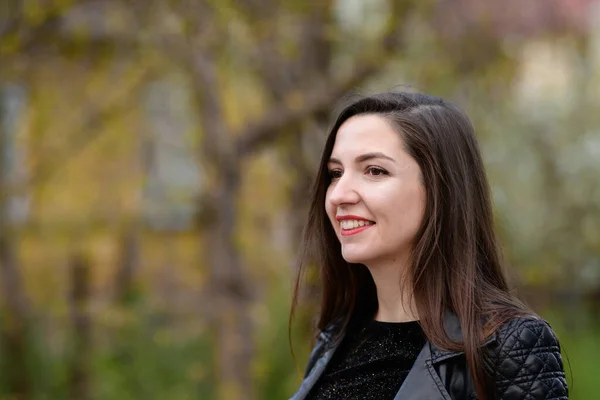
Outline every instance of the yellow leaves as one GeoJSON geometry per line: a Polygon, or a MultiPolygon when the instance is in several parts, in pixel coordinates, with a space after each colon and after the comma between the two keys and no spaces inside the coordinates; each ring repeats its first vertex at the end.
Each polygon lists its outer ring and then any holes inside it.
{"type": "Polygon", "coordinates": [[[116,307],[108,307],[106,308],[96,316],[96,321],[101,324],[105,327],[110,328],[119,328],[128,326],[134,323],[139,317],[138,315],[131,310],[121,307],[116,307]]]}
{"type": "Polygon", "coordinates": [[[240,399],[244,398],[241,386],[235,381],[224,381],[220,383],[217,398],[224,400],[233,400],[240,399]]]}
{"type": "Polygon", "coordinates": [[[260,85],[252,79],[251,75],[243,71],[236,70],[236,66],[223,61],[219,65],[219,77],[222,94],[221,98],[224,116],[232,133],[242,131],[249,121],[257,119],[264,111],[267,104],[264,92],[260,85]]]}
{"type": "Polygon", "coordinates": [[[191,381],[198,382],[206,380],[209,374],[207,366],[203,364],[199,363],[194,363],[189,366],[187,373],[187,376],[191,381]]]}
{"type": "Polygon", "coordinates": [[[48,1],[38,0],[19,0],[21,4],[22,17],[26,28],[30,27],[33,28],[43,24],[50,18],[60,16],[69,10],[76,4],[76,0],[52,0],[48,1]]]}
{"type": "Polygon", "coordinates": [[[527,265],[518,265],[518,269],[517,271],[520,277],[520,284],[525,286],[538,287],[551,286],[554,282],[558,282],[561,278],[562,270],[562,266],[557,263],[561,262],[551,255],[544,254],[539,256],[534,263],[527,265]]]}
{"type": "Polygon", "coordinates": [[[292,91],[285,97],[284,101],[287,106],[291,109],[294,110],[299,110],[303,107],[305,103],[305,99],[303,91],[299,90],[294,90],[296,91],[292,91]]]}
{"type": "Polygon", "coordinates": [[[19,50],[21,44],[21,40],[20,36],[16,33],[13,33],[0,37],[0,55],[12,55],[16,54],[19,50]]]}
{"type": "Polygon", "coordinates": [[[174,334],[173,329],[166,328],[162,328],[155,331],[153,337],[155,343],[161,346],[168,346],[173,345],[176,341],[174,334]]]}
{"type": "Polygon", "coordinates": [[[42,1],[36,0],[24,1],[22,10],[23,14],[23,18],[29,26],[34,26],[42,24],[48,16],[48,9],[42,5],[42,1]]]}
{"type": "Polygon", "coordinates": [[[272,273],[272,268],[282,268],[282,264],[287,260],[285,252],[287,239],[290,226],[285,216],[286,207],[285,182],[290,173],[290,168],[285,165],[276,152],[269,151],[245,162],[239,208],[238,229],[236,235],[236,241],[247,265],[256,267],[254,273],[259,274],[262,280],[272,273]],[[279,232],[276,238],[272,237],[274,230],[279,232]],[[279,247],[275,241],[279,241],[279,247]]]}
{"type": "Polygon", "coordinates": [[[18,6],[14,4],[14,10],[8,5],[8,11],[4,8],[0,9],[0,13],[7,13],[7,15],[1,15],[0,20],[5,20],[9,29],[0,36],[0,56],[17,55],[21,49],[26,39],[29,42],[38,40],[47,40],[47,35],[56,33],[58,25],[53,23],[57,21],[72,9],[76,3],[75,0],[53,0],[49,1],[35,0],[9,0],[20,3],[18,6]]]}

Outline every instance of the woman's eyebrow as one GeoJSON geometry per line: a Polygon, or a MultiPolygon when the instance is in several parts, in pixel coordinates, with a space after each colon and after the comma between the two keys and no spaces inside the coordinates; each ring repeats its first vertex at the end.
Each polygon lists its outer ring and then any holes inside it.
{"type": "MultiPolygon", "coordinates": [[[[381,152],[369,152],[371,153],[367,153],[357,156],[355,159],[355,163],[359,163],[373,159],[377,159],[377,158],[391,161],[395,163],[396,162],[392,157],[388,156],[381,152]]],[[[334,157],[331,157],[328,162],[328,163],[333,164],[337,164],[342,165],[342,162],[338,159],[334,157]]]]}

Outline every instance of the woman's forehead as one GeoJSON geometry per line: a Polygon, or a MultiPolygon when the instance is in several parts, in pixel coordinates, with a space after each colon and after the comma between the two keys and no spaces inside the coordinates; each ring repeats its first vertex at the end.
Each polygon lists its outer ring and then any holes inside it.
{"type": "Polygon", "coordinates": [[[402,140],[400,136],[387,120],[385,117],[373,114],[355,116],[350,118],[341,125],[337,132],[332,152],[332,157],[347,155],[351,153],[362,153],[377,152],[388,153],[402,150],[402,140]]]}

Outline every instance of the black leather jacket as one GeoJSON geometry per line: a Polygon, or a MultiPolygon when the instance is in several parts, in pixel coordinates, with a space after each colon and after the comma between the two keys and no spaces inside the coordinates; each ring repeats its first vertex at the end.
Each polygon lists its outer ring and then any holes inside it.
{"type": "MultiPolygon", "coordinates": [[[[516,400],[568,399],[568,392],[558,340],[547,322],[536,317],[512,319],[486,341],[486,353],[485,368],[487,373],[495,382],[497,399],[516,400]]],[[[418,356],[412,368],[393,400],[441,400],[476,399],[473,382],[467,370],[464,353],[442,350],[427,342],[418,356]]],[[[330,326],[318,335],[318,339],[310,355],[304,378],[300,388],[289,400],[303,400],[323,373],[336,348],[331,342],[335,326],[330,326]]],[[[445,323],[448,335],[455,340],[460,340],[462,336],[458,317],[448,312],[445,323]]]]}

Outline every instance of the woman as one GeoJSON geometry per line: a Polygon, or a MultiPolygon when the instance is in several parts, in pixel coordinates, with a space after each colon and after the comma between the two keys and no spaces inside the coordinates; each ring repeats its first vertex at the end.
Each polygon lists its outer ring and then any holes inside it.
{"type": "Polygon", "coordinates": [[[467,116],[457,107],[437,97],[410,93],[385,93],[358,99],[341,111],[326,141],[315,185],[292,308],[292,317],[299,297],[300,280],[309,262],[320,267],[322,293],[318,327],[320,332],[309,359],[303,382],[291,400],[318,399],[567,399],[567,390],[559,344],[550,326],[520,303],[509,290],[501,264],[499,246],[494,232],[489,188],[473,128],[467,116]]]}

